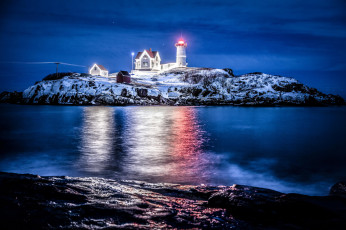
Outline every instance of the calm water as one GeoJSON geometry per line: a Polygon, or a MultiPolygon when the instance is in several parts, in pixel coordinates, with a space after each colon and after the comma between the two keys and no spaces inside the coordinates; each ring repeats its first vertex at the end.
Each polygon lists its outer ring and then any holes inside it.
{"type": "Polygon", "coordinates": [[[252,108],[230,107],[89,107],[0,105],[0,171],[46,175],[93,176],[120,179],[132,179],[153,182],[167,182],[191,184],[231,185],[235,183],[269,188],[285,192],[297,192],[306,194],[325,195],[331,185],[340,180],[346,180],[346,107],[310,108],[252,108]]]}

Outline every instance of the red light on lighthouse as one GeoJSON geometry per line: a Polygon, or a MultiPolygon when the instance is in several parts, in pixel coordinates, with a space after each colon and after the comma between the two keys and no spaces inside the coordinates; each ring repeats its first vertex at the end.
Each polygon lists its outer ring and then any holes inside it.
{"type": "Polygon", "coordinates": [[[175,45],[176,46],[182,46],[186,47],[187,46],[187,42],[186,44],[185,42],[181,37],[179,40],[175,45]]]}

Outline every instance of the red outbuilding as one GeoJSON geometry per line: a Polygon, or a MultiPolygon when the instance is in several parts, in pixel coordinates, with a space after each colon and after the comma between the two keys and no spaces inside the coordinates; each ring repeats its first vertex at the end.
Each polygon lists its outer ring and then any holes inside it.
{"type": "Polygon", "coordinates": [[[130,74],[126,71],[119,71],[117,75],[117,83],[131,83],[131,78],[130,74]]]}

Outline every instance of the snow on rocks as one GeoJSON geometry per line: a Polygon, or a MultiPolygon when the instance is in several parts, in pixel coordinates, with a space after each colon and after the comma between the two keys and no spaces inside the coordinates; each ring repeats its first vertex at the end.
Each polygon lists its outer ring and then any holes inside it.
{"type": "Polygon", "coordinates": [[[11,97],[12,93],[1,93],[0,101],[5,102],[31,104],[60,104],[93,105],[104,104],[113,105],[232,105],[264,106],[283,105],[304,105],[345,104],[344,100],[338,96],[324,94],[299,82],[293,78],[272,75],[261,73],[253,73],[237,76],[221,69],[199,68],[176,68],[159,74],[143,73],[132,75],[131,84],[117,83],[115,77],[88,76],[78,73],[55,80],[46,80],[39,82],[25,90],[22,95],[11,97]]]}

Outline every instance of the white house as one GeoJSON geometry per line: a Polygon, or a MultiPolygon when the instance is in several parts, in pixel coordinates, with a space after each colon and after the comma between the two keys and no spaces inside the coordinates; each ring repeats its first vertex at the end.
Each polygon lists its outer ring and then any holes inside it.
{"type": "Polygon", "coordinates": [[[102,65],[98,64],[95,64],[90,68],[89,73],[92,75],[97,75],[105,77],[109,77],[108,76],[109,71],[102,65]]]}
{"type": "Polygon", "coordinates": [[[145,50],[142,52],[138,52],[137,56],[136,56],[134,64],[135,64],[134,72],[141,71],[163,71],[171,69],[177,67],[185,67],[187,66],[186,57],[186,51],[187,43],[182,39],[180,39],[175,45],[177,49],[176,56],[176,61],[175,63],[171,63],[161,64],[161,58],[158,51],[152,51],[151,47],[149,50],[145,50]]]}
{"type": "Polygon", "coordinates": [[[161,59],[158,51],[152,51],[151,47],[149,50],[145,50],[142,52],[138,52],[138,53],[135,59],[135,70],[148,71],[159,71],[161,68],[161,59]]]}

